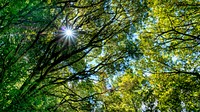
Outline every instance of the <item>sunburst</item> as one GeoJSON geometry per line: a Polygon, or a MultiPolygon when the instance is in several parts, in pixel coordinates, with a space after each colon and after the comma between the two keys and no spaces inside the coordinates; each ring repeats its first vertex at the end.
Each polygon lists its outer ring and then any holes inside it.
{"type": "Polygon", "coordinates": [[[63,26],[61,29],[61,35],[63,39],[64,37],[64,44],[68,43],[67,44],[69,45],[74,44],[76,39],[76,33],[74,29],[73,31],[73,28],[69,26],[65,27],[67,26],[63,26]]]}

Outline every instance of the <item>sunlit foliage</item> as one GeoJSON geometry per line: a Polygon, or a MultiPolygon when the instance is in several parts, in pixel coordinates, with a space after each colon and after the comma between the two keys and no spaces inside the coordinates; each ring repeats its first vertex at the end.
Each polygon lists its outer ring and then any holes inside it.
{"type": "Polygon", "coordinates": [[[113,112],[168,111],[200,111],[200,81],[200,56],[200,2],[197,0],[170,0],[172,1],[161,0],[63,0],[0,0],[0,111],[43,111],[89,112],[113,112]]]}

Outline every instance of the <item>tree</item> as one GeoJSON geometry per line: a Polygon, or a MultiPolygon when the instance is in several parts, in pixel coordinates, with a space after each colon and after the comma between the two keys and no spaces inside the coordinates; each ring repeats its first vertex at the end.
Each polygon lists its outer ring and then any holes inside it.
{"type": "Polygon", "coordinates": [[[188,111],[199,111],[199,79],[200,75],[199,66],[200,63],[199,58],[199,42],[200,38],[199,31],[199,1],[187,1],[179,2],[175,0],[174,1],[168,2],[161,1],[149,2],[148,6],[151,7],[151,11],[149,12],[149,16],[144,23],[143,28],[139,35],[140,41],[141,39],[140,48],[142,49],[144,56],[138,63],[138,73],[146,75],[148,77],[149,83],[151,86],[150,90],[153,89],[152,93],[153,99],[158,100],[157,109],[162,111],[172,110],[176,111],[180,111],[184,109],[188,111]]]}
{"type": "Polygon", "coordinates": [[[138,60],[131,60],[132,72],[127,72],[120,76],[119,80],[115,80],[111,85],[115,88],[116,86],[116,92],[112,92],[103,96],[103,102],[105,106],[105,110],[110,111],[199,111],[199,96],[200,92],[199,83],[199,43],[199,12],[199,1],[170,1],[158,0],[153,2],[148,0],[148,7],[151,9],[147,12],[148,16],[143,22],[141,26],[137,27],[138,33],[137,31],[138,39],[139,49],[142,54],[138,60]]]}
{"type": "Polygon", "coordinates": [[[115,111],[128,111],[137,112],[142,110],[143,93],[146,91],[144,91],[144,87],[143,85],[145,81],[145,78],[140,76],[134,75],[136,74],[131,73],[131,70],[127,70],[123,75],[117,78],[117,80],[115,80],[109,93],[101,96],[103,104],[103,109],[106,111],[112,112],[115,111]]]}
{"type": "Polygon", "coordinates": [[[80,111],[162,111],[199,111],[199,95],[200,97],[199,74],[199,46],[200,42],[199,25],[199,2],[188,0],[180,1],[174,0],[170,1],[156,0],[153,2],[150,0],[132,0],[128,1],[116,0],[27,0],[19,1],[4,0],[0,2],[0,88],[0,103],[1,111],[67,111],[71,112],[80,111]]]}
{"type": "Polygon", "coordinates": [[[126,64],[124,60],[131,55],[131,50],[126,50],[127,46],[124,43],[128,41],[128,33],[134,25],[141,20],[146,9],[146,5],[144,3],[137,1],[136,2],[130,1],[123,2],[116,0],[98,0],[94,2],[93,0],[84,0],[64,1],[58,0],[54,1],[48,0],[47,2],[42,0],[29,0],[15,1],[5,0],[0,3],[0,26],[1,38],[0,49],[1,53],[0,70],[1,74],[0,79],[1,92],[0,103],[2,111],[21,111],[26,110],[45,111],[75,111],[79,110],[90,111],[94,109],[96,95],[105,93],[107,91],[98,92],[94,90],[97,88],[94,81],[90,81],[99,79],[104,72],[109,76],[114,74],[119,70],[123,68],[126,64]],[[64,26],[72,28],[75,34],[75,36],[64,38],[62,32],[64,26]],[[92,80],[91,77],[98,77],[92,80]]]}

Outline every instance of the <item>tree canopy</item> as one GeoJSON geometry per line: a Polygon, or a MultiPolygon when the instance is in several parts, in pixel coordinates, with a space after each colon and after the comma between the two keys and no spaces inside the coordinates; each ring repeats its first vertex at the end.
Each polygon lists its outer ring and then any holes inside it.
{"type": "Polygon", "coordinates": [[[200,56],[200,2],[195,0],[173,0],[169,1],[163,0],[102,0],[23,0],[19,1],[7,0],[0,0],[0,88],[0,106],[1,111],[66,111],[72,112],[79,111],[83,112],[124,111],[132,112],[149,111],[200,111],[200,56]]]}

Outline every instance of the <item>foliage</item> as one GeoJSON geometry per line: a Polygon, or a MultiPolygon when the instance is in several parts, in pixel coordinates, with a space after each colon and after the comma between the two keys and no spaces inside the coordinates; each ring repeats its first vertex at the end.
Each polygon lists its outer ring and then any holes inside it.
{"type": "Polygon", "coordinates": [[[191,0],[184,0],[180,1],[174,0],[169,1],[163,0],[132,0],[128,1],[116,0],[23,0],[19,1],[7,0],[0,0],[0,86],[0,103],[1,111],[67,111],[72,112],[79,111],[83,112],[88,111],[134,111],[199,111],[200,106],[199,102],[200,90],[199,82],[200,76],[199,46],[200,42],[199,26],[200,13],[199,1],[191,0]],[[65,27],[71,28],[74,32],[74,36],[64,36],[63,31],[65,27]]]}
{"type": "Polygon", "coordinates": [[[140,70],[141,74],[147,75],[152,92],[151,94],[153,98],[157,100],[157,109],[163,111],[167,111],[171,110],[178,111],[184,110],[191,111],[199,111],[199,78],[200,74],[199,67],[200,62],[199,59],[199,35],[199,3],[196,1],[189,1],[179,2],[174,0],[170,2],[164,3],[164,1],[159,1],[151,2],[148,4],[151,9],[149,16],[146,20],[142,30],[139,35],[141,42],[140,47],[144,53],[144,57],[138,63],[140,70]],[[139,63],[143,63],[142,66],[139,63]]]}
{"type": "Polygon", "coordinates": [[[33,110],[38,111],[75,111],[79,110],[86,111],[92,111],[95,104],[96,95],[105,93],[103,90],[97,91],[98,87],[93,80],[97,80],[104,73],[109,77],[126,65],[122,62],[130,55],[126,53],[126,45],[122,44],[127,40],[127,32],[129,32],[131,26],[139,21],[141,17],[133,13],[136,13],[142,15],[145,10],[141,10],[138,13],[135,7],[139,5],[132,2],[109,1],[111,0],[104,1],[100,0],[95,1],[89,0],[62,1],[60,0],[56,1],[50,0],[46,1],[40,0],[32,0],[14,1],[4,0],[0,5],[0,13],[1,51],[0,76],[1,96],[0,100],[3,111],[29,111],[33,110]],[[63,26],[71,27],[76,33],[73,40],[63,38],[62,29],[63,26]],[[98,77],[92,80],[91,77],[98,77]],[[128,6],[133,5],[133,7],[128,6]]]}

